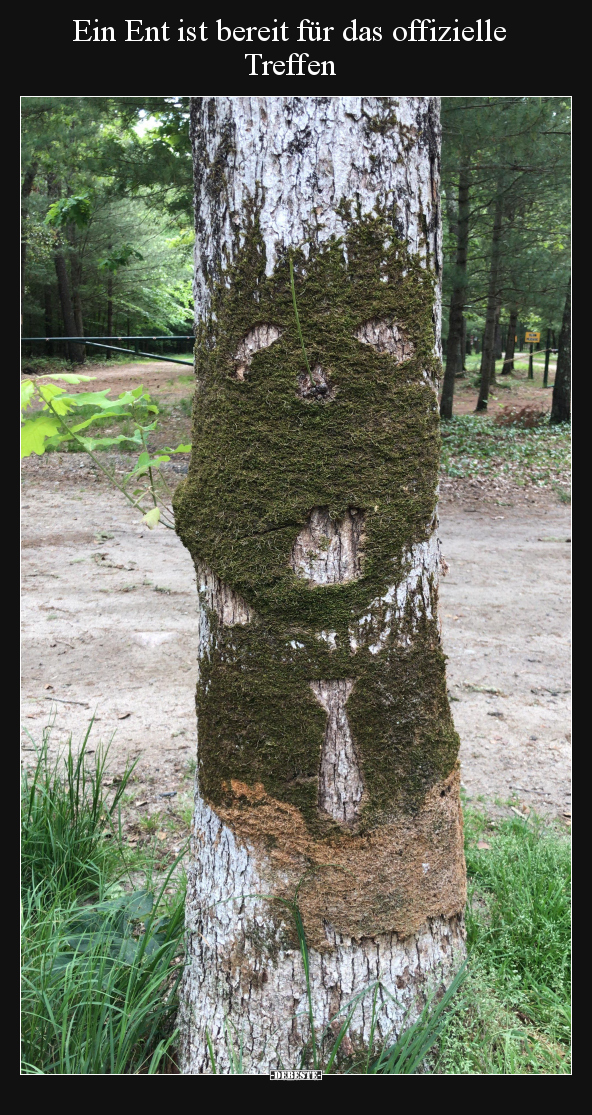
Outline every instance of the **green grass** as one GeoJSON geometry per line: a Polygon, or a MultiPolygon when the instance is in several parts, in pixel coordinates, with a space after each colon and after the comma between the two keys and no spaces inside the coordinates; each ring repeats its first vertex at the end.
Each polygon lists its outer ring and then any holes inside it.
{"type": "Polygon", "coordinates": [[[545,424],[527,430],[516,426],[498,426],[489,416],[465,415],[443,422],[441,427],[442,441],[441,469],[443,474],[450,477],[470,478],[501,475],[521,486],[528,483],[543,486],[565,483],[569,475],[570,459],[570,428],[568,424],[552,426],[545,424]]]}
{"type": "MultiPolygon", "coordinates": [[[[51,759],[51,725],[45,729],[31,768],[22,774],[23,1068],[24,1074],[161,1074],[174,1052],[177,991],[183,960],[184,879],[173,877],[178,861],[155,882],[156,842],[152,857],[125,849],[120,812],[127,796],[132,768],[114,785],[107,778],[107,749],[98,747],[92,759],[87,750],[89,728],[76,755],[71,743],[51,759]]],[[[493,821],[483,812],[465,807],[465,836],[469,891],[467,927],[468,964],[439,1001],[430,1000],[419,1019],[405,1029],[396,1042],[345,1059],[340,1049],[359,996],[340,1011],[341,1028],[335,1040],[330,1029],[314,1035],[302,1054],[302,1065],[318,1063],[329,1073],[394,1075],[419,1073],[436,1075],[561,1074],[569,1073],[570,881],[569,841],[565,831],[534,816],[493,821]]],[[[291,905],[303,957],[309,956],[296,899],[291,905]]],[[[243,1073],[240,1042],[234,1041],[233,1075],[243,1073]]],[[[378,984],[363,991],[377,999],[378,984]]],[[[159,827],[164,818],[158,815],[147,828],[159,827]]]]}
{"type": "Polygon", "coordinates": [[[148,860],[144,861],[145,886],[132,885],[124,855],[119,808],[132,770],[128,769],[114,790],[106,788],[106,749],[98,747],[93,761],[86,752],[90,727],[76,756],[71,743],[55,760],[50,758],[51,727],[47,727],[36,751],[33,769],[24,772],[22,790],[22,1053],[24,1074],[153,1074],[161,1072],[175,1038],[176,993],[182,965],[184,914],[184,881],[171,885],[172,868],[157,887],[148,860]]]}
{"type": "Polygon", "coordinates": [[[564,1074],[569,1072],[570,999],[570,845],[566,832],[535,817],[492,822],[485,813],[467,809],[465,813],[466,851],[469,891],[467,914],[468,975],[463,992],[466,1004],[463,1010],[451,1016],[440,1037],[438,1054],[432,1071],[438,1074],[564,1074]],[[488,848],[478,849],[478,842],[488,843],[488,848]]]}

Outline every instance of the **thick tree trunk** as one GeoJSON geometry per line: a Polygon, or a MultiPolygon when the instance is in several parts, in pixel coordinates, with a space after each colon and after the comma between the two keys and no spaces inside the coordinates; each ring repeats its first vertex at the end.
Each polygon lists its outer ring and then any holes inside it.
{"type": "MultiPolygon", "coordinates": [[[[75,228],[70,224],[67,228],[70,250],[70,265],[72,300],[75,328],[75,334],[80,337],[84,336],[84,329],[80,288],[82,277],[82,267],[77,248],[75,228]]],[[[86,350],[84,345],[77,345],[80,352],[78,363],[83,363],[86,358],[86,350]]]]}
{"type": "Polygon", "coordinates": [[[24,176],[21,192],[21,327],[23,320],[23,307],[25,291],[25,280],[27,245],[27,231],[28,209],[27,203],[32,191],[38,167],[37,161],[34,161],[27,169],[24,176]]]}
{"type": "MultiPolygon", "coordinates": [[[[53,324],[52,295],[51,288],[47,283],[44,287],[44,324],[45,336],[49,337],[53,336],[53,324]]],[[[45,346],[45,353],[49,356],[53,354],[53,341],[46,341],[45,346]]]]}
{"type": "Polygon", "coordinates": [[[466,278],[469,226],[469,169],[463,157],[459,171],[458,207],[456,264],[450,309],[445,371],[440,406],[440,415],[442,419],[452,419],[454,386],[455,376],[460,375],[464,366],[463,339],[463,312],[466,295],[466,278]]]}
{"type": "Polygon", "coordinates": [[[517,312],[511,309],[510,314],[506,346],[504,357],[504,362],[501,375],[506,375],[511,374],[514,370],[515,342],[517,326],[517,312]]]}
{"type": "MultiPolygon", "coordinates": [[[[107,283],[107,336],[111,338],[113,329],[113,276],[112,272],[108,272],[107,283]]],[[[111,357],[111,350],[105,350],[107,360],[111,357]]],[[[108,247],[110,251],[112,247],[110,243],[108,247]]]]}
{"type": "Polygon", "coordinates": [[[191,115],[196,195],[197,386],[191,466],[175,498],[177,530],[196,562],[200,608],[196,806],[187,905],[188,950],[180,1013],[183,1074],[212,1073],[207,1043],[211,1042],[218,1072],[229,1073],[233,1047],[242,1048],[243,1072],[262,1075],[277,1067],[297,1067],[311,1037],[296,901],[309,949],[310,990],[316,1035],[340,1029],[345,1006],[359,995],[343,1051],[348,1056],[371,1040],[373,991],[378,981],[376,1042],[399,1033],[407,1007],[416,1018],[428,987],[450,979],[464,955],[465,884],[456,735],[448,705],[437,612],[439,557],[437,534],[440,227],[438,207],[439,122],[437,100],[430,98],[194,98],[191,115]]]}
{"type": "Polygon", "coordinates": [[[551,423],[570,422],[570,408],[571,354],[571,278],[568,286],[558,350],[557,361],[552,400],[552,407],[550,419],[551,423]]]}
{"type": "MultiPolygon", "coordinates": [[[[70,291],[66,262],[63,252],[58,247],[54,252],[54,262],[58,284],[58,289],[64,327],[65,336],[77,336],[76,325],[70,291]]],[[[79,343],[66,341],[66,347],[69,358],[75,364],[84,362],[84,349],[79,343]]]]}
{"type": "Polygon", "coordinates": [[[500,321],[501,309],[501,297],[498,292],[498,298],[496,310],[495,335],[494,344],[494,358],[496,361],[502,359],[502,346],[500,321]]]}
{"type": "Polygon", "coordinates": [[[501,196],[496,200],[492,237],[492,241],[486,319],[483,342],[483,352],[481,366],[481,380],[476,412],[487,411],[487,404],[491,383],[495,381],[495,334],[496,314],[498,310],[498,281],[502,220],[503,210],[501,196]]]}
{"type": "Polygon", "coordinates": [[[462,372],[466,371],[466,360],[465,360],[467,352],[467,326],[466,319],[463,315],[462,322],[462,330],[461,353],[461,370],[462,372]]]}
{"type": "MultiPolygon", "coordinates": [[[[53,255],[58,287],[58,292],[65,336],[75,336],[80,335],[77,331],[73,305],[70,290],[67,265],[59,232],[56,237],[53,255]]],[[[76,342],[65,342],[67,357],[75,364],[83,363],[85,358],[84,347],[76,342]]],[[[50,199],[54,200],[59,197],[59,185],[54,174],[50,173],[47,179],[48,195],[50,199]]]]}
{"type": "Polygon", "coordinates": [[[500,359],[502,355],[500,322],[501,306],[501,294],[498,292],[496,303],[494,330],[494,334],[493,355],[491,363],[490,380],[490,387],[497,383],[496,376],[496,361],[500,359]]]}

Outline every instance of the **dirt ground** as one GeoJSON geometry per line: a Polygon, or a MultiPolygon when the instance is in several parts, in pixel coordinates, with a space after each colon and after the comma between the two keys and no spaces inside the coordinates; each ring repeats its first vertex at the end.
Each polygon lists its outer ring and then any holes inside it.
{"type": "MultiPolygon", "coordinates": [[[[537,353],[533,362],[533,380],[528,380],[528,355],[518,353],[515,362],[515,371],[512,375],[506,376],[500,374],[501,367],[498,363],[497,383],[492,389],[488,402],[487,413],[493,417],[505,406],[523,407],[533,405],[544,411],[551,411],[552,393],[557,360],[553,357],[550,361],[547,388],[543,388],[544,358],[537,360],[537,353]]],[[[462,377],[458,377],[455,382],[453,411],[455,415],[472,414],[475,410],[480,389],[472,383],[478,373],[474,371],[468,371],[462,377]]]]}
{"type": "MultiPolygon", "coordinates": [[[[26,731],[38,740],[50,717],[55,718],[52,749],[67,741],[70,732],[77,743],[94,715],[95,722],[89,747],[111,739],[111,769],[116,778],[129,758],[139,759],[125,823],[132,844],[151,818],[188,812],[196,743],[194,700],[197,646],[197,601],[192,561],[172,530],[144,528],[139,516],[80,454],[53,454],[24,461],[22,479],[23,763],[30,763],[33,746],[26,731]]],[[[450,570],[441,583],[441,620],[453,714],[461,739],[462,780],[469,800],[485,802],[492,812],[530,809],[570,821],[569,621],[570,511],[549,491],[498,485],[496,490],[477,481],[442,480],[440,510],[442,549],[450,570]]],[[[140,382],[173,406],[189,389],[176,381],[184,369],[163,363],[156,371],[145,366],[109,369],[92,388],[114,387],[113,393],[140,382]]],[[[178,414],[179,439],[188,438],[188,418],[178,414]]],[[[180,835],[174,827],[157,835],[171,845],[180,835]]],[[[170,479],[187,468],[180,459],[170,479]]]]}

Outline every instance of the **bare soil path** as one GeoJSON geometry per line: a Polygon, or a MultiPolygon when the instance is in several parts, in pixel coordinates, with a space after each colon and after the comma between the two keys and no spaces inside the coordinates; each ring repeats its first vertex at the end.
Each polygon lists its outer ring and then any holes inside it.
{"type": "MultiPolygon", "coordinates": [[[[66,742],[70,733],[76,744],[95,715],[90,747],[112,738],[111,767],[116,778],[130,758],[138,758],[135,781],[125,811],[130,842],[148,830],[150,818],[168,814],[167,847],[182,835],[180,817],[188,817],[196,743],[194,698],[197,670],[197,598],[192,560],[173,532],[160,528],[151,532],[84,454],[54,454],[26,459],[23,466],[23,725],[36,740],[52,717],[52,749],[66,742]]],[[[517,810],[534,810],[570,820],[569,621],[570,510],[551,491],[532,486],[518,487],[499,476],[494,482],[441,479],[440,534],[449,571],[440,584],[441,622],[453,715],[461,738],[462,777],[468,797],[493,812],[508,811],[510,798],[517,810]]],[[[113,396],[142,382],[164,408],[153,446],[190,441],[191,368],[155,362],[80,368],[97,377],[92,389],[111,388],[113,396]]],[[[504,402],[550,404],[550,393],[521,373],[489,408],[492,414],[504,402]]],[[[472,411],[477,392],[464,380],[456,389],[455,413],[472,411]]],[[[188,466],[182,455],[166,467],[173,485],[188,466]]],[[[32,744],[23,730],[23,762],[31,762],[32,744]]]]}
{"type": "MultiPolygon", "coordinates": [[[[144,529],[138,515],[87,464],[82,454],[27,459],[23,469],[23,724],[37,740],[51,713],[55,718],[52,747],[65,742],[71,732],[77,742],[95,714],[94,740],[113,738],[110,763],[116,776],[129,757],[138,758],[137,781],[127,820],[131,839],[141,817],[169,806],[172,799],[158,796],[176,794],[175,806],[190,800],[188,775],[196,749],[195,698],[197,642],[197,602],[192,561],[173,531],[144,529]]],[[[473,482],[444,481],[440,510],[442,547],[450,571],[441,582],[441,617],[453,714],[461,739],[462,776],[469,799],[482,799],[493,812],[509,807],[494,804],[514,798],[514,806],[566,818],[570,814],[569,649],[569,509],[541,490],[509,489],[503,501],[488,499],[486,488],[473,482]]],[[[30,763],[32,744],[23,732],[23,760],[30,763]]]]}

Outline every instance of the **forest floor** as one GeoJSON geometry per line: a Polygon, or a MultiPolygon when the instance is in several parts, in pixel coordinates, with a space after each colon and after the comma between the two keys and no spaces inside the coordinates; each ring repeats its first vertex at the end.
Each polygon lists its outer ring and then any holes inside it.
{"type": "MultiPolygon", "coordinates": [[[[23,466],[23,723],[36,741],[51,717],[53,752],[71,736],[76,744],[94,716],[90,750],[111,739],[110,768],[116,779],[131,758],[139,761],[125,802],[124,829],[133,848],[155,833],[165,854],[178,848],[188,832],[196,742],[194,699],[197,668],[197,601],[192,560],[172,530],[149,530],[83,454],[55,453],[25,459],[23,466]]],[[[452,711],[461,740],[462,779],[468,800],[483,802],[492,814],[533,811],[570,822],[569,639],[570,510],[549,487],[443,476],[440,507],[442,551],[450,570],[440,584],[441,618],[452,711]]],[[[178,365],[143,365],[101,369],[93,389],[113,388],[113,394],[142,382],[166,409],[158,443],[190,440],[189,381],[178,365]]],[[[31,764],[33,744],[23,731],[23,763],[31,764]]],[[[186,471],[181,457],[169,470],[186,471]]]]}

